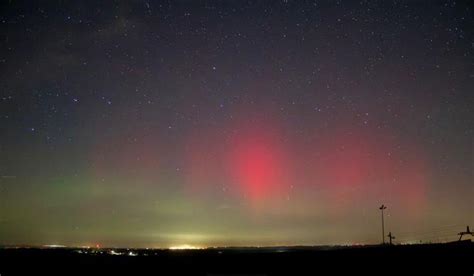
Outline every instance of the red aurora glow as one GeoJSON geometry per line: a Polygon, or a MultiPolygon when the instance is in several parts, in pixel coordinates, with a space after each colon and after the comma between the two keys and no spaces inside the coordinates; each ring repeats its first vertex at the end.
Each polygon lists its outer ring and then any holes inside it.
{"type": "Polygon", "coordinates": [[[229,169],[233,178],[238,185],[241,192],[253,201],[256,201],[281,194],[285,187],[285,176],[289,168],[285,165],[287,162],[282,144],[278,140],[277,132],[264,127],[263,129],[255,129],[239,131],[232,140],[229,158],[229,169]]]}
{"type": "Polygon", "coordinates": [[[187,146],[186,187],[193,195],[205,195],[215,193],[216,185],[222,185],[230,195],[248,202],[254,207],[270,200],[281,200],[287,197],[290,186],[301,187],[310,187],[323,195],[325,204],[332,210],[345,209],[368,197],[377,199],[375,205],[380,201],[400,203],[400,209],[411,209],[412,214],[424,208],[430,172],[424,153],[412,143],[397,138],[388,131],[381,131],[377,129],[349,127],[340,127],[319,135],[305,143],[296,141],[282,135],[282,127],[275,123],[251,122],[233,125],[226,130],[227,135],[209,131],[193,135],[187,146]]]}

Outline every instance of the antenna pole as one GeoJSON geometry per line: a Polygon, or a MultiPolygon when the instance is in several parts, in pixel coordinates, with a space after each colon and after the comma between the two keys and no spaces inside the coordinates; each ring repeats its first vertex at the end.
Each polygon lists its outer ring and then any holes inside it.
{"type": "Polygon", "coordinates": [[[381,214],[382,226],[382,233],[383,243],[381,244],[385,244],[385,240],[384,227],[384,209],[388,208],[387,207],[383,205],[379,208],[381,210],[381,214]]]}
{"type": "Polygon", "coordinates": [[[388,236],[389,238],[389,244],[392,245],[393,244],[392,241],[393,240],[395,239],[395,235],[394,237],[390,231],[388,236]]]}

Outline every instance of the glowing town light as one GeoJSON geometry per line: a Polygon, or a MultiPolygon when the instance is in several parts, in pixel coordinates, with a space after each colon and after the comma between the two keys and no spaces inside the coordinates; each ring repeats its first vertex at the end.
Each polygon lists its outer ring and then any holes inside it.
{"type": "Polygon", "coordinates": [[[67,246],[63,245],[51,244],[53,245],[44,245],[44,247],[53,248],[64,248],[67,246]]]}
{"type": "Polygon", "coordinates": [[[200,247],[185,244],[183,245],[169,247],[170,250],[195,250],[202,249],[204,248],[200,247]]]}
{"type": "Polygon", "coordinates": [[[113,255],[118,255],[116,256],[120,255],[123,255],[123,253],[117,252],[113,250],[112,250],[108,252],[110,253],[108,254],[113,255]]]}

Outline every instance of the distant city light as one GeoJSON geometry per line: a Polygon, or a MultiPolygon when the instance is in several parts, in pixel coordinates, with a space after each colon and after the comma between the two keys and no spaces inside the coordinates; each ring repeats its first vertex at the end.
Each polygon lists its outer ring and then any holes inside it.
{"type": "Polygon", "coordinates": [[[170,250],[193,250],[204,249],[203,247],[199,247],[185,244],[186,245],[182,245],[169,247],[170,250]]]}
{"type": "Polygon", "coordinates": [[[123,253],[114,251],[115,250],[110,250],[109,253],[111,255],[123,255],[123,253]]]}
{"type": "Polygon", "coordinates": [[[44,245],[44,247],[53,248],[64,248],[67,246],[63,245],[52,244],[50,245],[44,245]]]}

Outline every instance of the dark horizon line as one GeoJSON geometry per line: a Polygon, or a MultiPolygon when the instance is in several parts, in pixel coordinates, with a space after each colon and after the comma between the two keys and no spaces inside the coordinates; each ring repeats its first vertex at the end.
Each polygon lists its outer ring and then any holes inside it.
{"type": "Polygon", "coordinates": [[[441,242],[431,242],[409,243],[395,243],[391,245],[387,243],[369,243],[365,244],[361,243],[351,244],[337,244],[329,245],[331,244],[317,245],[278,245],[260,246],[256,245],[254,246],[249,245],[237,246],[210,246],[204,247],[194,246],[179,248],[172,248],[180,246],[162,247],[124,247],[120,246],[116,247],[112,246],[99,247],[93,246],[78,246],[56,245],[0,245],[0,249],[52,249],[50,250],[59,249],[79,249],[104,250],[111,249],[132,250],[130,249],[139,250],[169,250],[173,251],[200,250],[204,250],[221,249],[225,250],[240,249],[274,249],[283,248],[290,249],[333,248],[361,247],[398,246],[428,245],[434,245],[458,243],[471,243],[473,240],[468,239],[459,241],[457,240],[441,242]]]}

